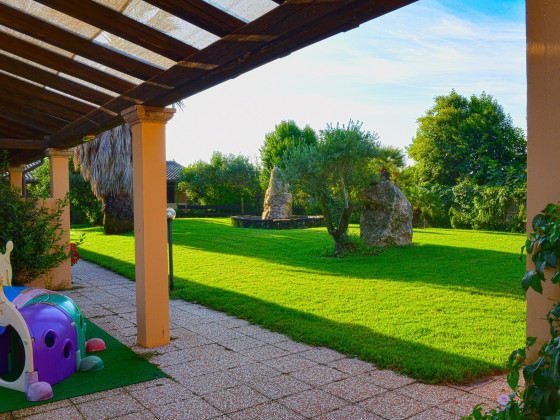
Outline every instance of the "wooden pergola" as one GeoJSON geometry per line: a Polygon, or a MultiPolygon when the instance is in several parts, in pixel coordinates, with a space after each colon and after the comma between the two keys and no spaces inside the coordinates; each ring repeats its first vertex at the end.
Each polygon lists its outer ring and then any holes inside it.
{"type": "MultiPolygon", "coordinates": [[[[47,155],[51,160],[52,197],[62,197],[68,189],[67,149],[89,140],[96,134],[127,121],[133,128],[133,150],[138,343],[149,347],[169,343],[169,321],[165,221],[165,124],[175,111],[165,107],[275,59],[411,3],[416,0],[7,0],[0,0],[0,152],[7,151],[11,166],[9,170],[10,182],[21,186],[24,165],[47,155]]],[[[527,0],[528,148],[528,221],[547,204],[560,200],[560,140],[560,2],[527,0]]],[[[543,295],[528,293],[527,334],[546,339],[549,325],[542,319],[560,293],[555,285],[547,284],[543,295]]],[[[69,264],[58,274],[69,281],[69,264]]]]}
{"type": "MultiPolygon", "coordinates": [[[[169,343],[169,315],[165,221],[165,124],[173,115],[174,110],[165,107],[285,55],[408,4],[416,0],[78,0],[0,0],[0,151],[6,150],[10,162],[9,175],[11,184],[21,186],[24,165],[47,155],[51,160],[52,199],[63,197],[68,190],[67,158],[69,149],[91,139],[97,134],[127,121],[133,127],[133,149],[138,343],[150,347],[169,343]]],[[[56,269],[51,284],[69,285],[71,280],[70,263],[56,269]]],[[[66,231],[70,231],[67,213],[66,231]]]]}

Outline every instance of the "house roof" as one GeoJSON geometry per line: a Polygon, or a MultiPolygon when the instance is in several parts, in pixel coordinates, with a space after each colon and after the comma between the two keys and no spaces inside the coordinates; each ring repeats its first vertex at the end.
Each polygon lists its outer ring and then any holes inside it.
{"type": "Polygon", "coordinates": [[[170,182],[176,182],[182,169],[184,169],[184,167],[175,161],[171,161],[166,161],[166,167],[167,181],[170,182]]]}
{"type": "Polygon", "coordinates": [[[69,148],[82,143],[92,136],[122,123],[121,112],[135,105],[164,107],[299,49],[408,4],[416,0],[98,0],[0,0],[0,149],[8,150],[12,166],[29,163],[43,156],[46,148],[69,148]]]}

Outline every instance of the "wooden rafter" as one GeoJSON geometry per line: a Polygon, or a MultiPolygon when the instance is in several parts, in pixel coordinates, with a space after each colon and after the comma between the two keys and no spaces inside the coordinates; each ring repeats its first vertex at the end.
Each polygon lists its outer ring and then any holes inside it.
{"type": "Polygon", "coordinates": [[[133,43],[170,59],[176,61],[182,60],[199,50],[174,38],[166,34],[141,23],[108,7],[90,0],[71,1],[65,0],[35,0],[40,3],[80,20],[85,21],[92,25],[129,41],[133,43]]]}
{"type": "Polygon", "coordinates": [[[34,131],[41,132],[43,136],[47,135],[52,131],[40,124],[41,123],[36,123],[24,117],[17,115],[18,114],[6,113],[5,112],[0,115],[4,120],[13,122],[23,127],[25,127],[34,131]]]}
{"type": "Polygon", "coordinates": [[[137,85],[84,64],[21,39],[0,31],[0,49],[57,71],[65,73],[117,93],[124,93],[137,85]]]}
{"type": "Polygon", "coordinates": [[[9,149],[43,150],[49,147],[47,141],[43,140],[36,140],[14,139],[0,139],[0,148],[9,149]]]}
{"type": "MultiPolygon", "coordinates": [[[[108,74],[66,58],[57,60],[61,55],[21,40],[12,45],[9,41],[10,36],[0,31],[0,49],[108,89],[121,95],[94,109],[87,104],[16,79],[25,85],[7,86],[9,82],[0,76],[0,102],[10,106],[24,106],[39,122],[42,131],[49,124],[58,124],[65,120],[70,122],[60,129],[52,131],[47,140],[50,147],[67,148],[81,143],[86,134],[97,134],[122,123],[121,112],[133,105],[140,104],[161,107],[169,105],[334,34],[351,29],[366,21],[411,3],[417,0],[272,0],[281,5],[248,24],[203,0],[144,0],[207,31],[220,35],[221,39],[179,61],[176,65],[165,71],[154,66],[147,71],[134,66],[135,73],[144,72],[143,83],[137,86],[108,74]],[[88,110],[69,107],[68,100],[87,106],[88,110]],[[106,87],[111,83],[118,85],[117,89],[106,87]],[[106,76],[96,80],[97,73],[106,76]]],[[[18,10],[14,11],[0,2],[0,25],[8,21],[6,26],[74,53],[84,56],[80,51],[94,45],[110,51],[115,51],[57,27],[18,10]]],[[[42,154],[36,149],[10,150],[12,162],[22,164],[38,159],[42,154]]],[[[0,127],[0,136],[14,140],[35,138],[19,126],[12,129],[3,121],[0,127]]],[[[36,0],[48,4],[57,4],[68,11],[75,8],[62,0],[36,0]]],[[[124,55],[131,60],[125,63],[115,59],[119,65],[128,69],[123,73],[130,74],[132,63],[147,64],[124,55]]],[[[90,58],[100,63],[101,50],[90,50],[90,58]]],[[[94,20],[83,18],[84,22],[92,24],[94,20]]],[[[13,119],[21,114],[8,113],[13,119]]]]}
{"type": "MultiPolygon", "coordinates": [[[[181,62],[160,75],[126,93],[126,98],[134,98],[142,104],[157,106],[167,106],[178,101],[275,59],[338,32],[350,29],[367,20],[415,1],[409,0],[374,2],[368,0],[334,1],[308,0],[304,2],[288,2],[266,15],[248,24],[233,34],[225,37],[190,57],[188,61],[181,62]],[[360,16],[362,20],[357,20],[353,16],[360,16]]],[[[85,117],[75,121],[51,137],[51,142],[61,148],[64,144],[75,145],[84,132],[94,131],[116,120],[100,110],[96,110],[85,117]]],[[[106,103],[105,108],[118,114],[131,105],[130,101],[120,97],[106,103]]]]}
{"type": "Polygon", "coordinates": [[[43,88],[8,75],[0,73],[0,86],[5,89],[17,93],[22,93],[42,99],[50,103],[61,106],[79,113],[88,113],[95,109],[95,107],[85,103],[43,88]]]}
{"type": "Polygon", "coordinates": [[[148,63],[133,58],[81,36],[2,3],[0,3],[0,24],[42,41],[74,53],[93,61],[102,64],[126,74],[145,80],[161,73],[163,69],[148,63]]]}
{"type": "Polygon", "coordinates": [[[48,115],[70,122],[77,119],[82,115],[81,113],[67,108],[32,95],[28,96],[21,94],[15,93],[14,90],[8,90],[0,81],[0,100],[8,104],[12,104],[15,106],[26,106],[38,112],[43,112],[48,115]]]}
{"type": "Polygon", "coordinates": [[[239,19],[209,4],[202,0],[177,1],[169,0],[144,0],[147,2],[171,14],[176,16],[220,37],[224,36],[237,30],[244,26],[246,23],[239,19]]]}
{"type": "Polygon", "coordinates": [[[43,130],[47,130],[49,133],[57,131],[67,124],[67,121],[61,120],[26,106],[25,106],[11,102],[0,101],[0,114],[6,116],[12,116],[21,118],[26,120],[43,130]]]}
{"type": "Polygon", "coordinates": [[[0,116],[0,128],[2,132],[7,133],[12,137],[18,137],[26,139],[34,139],[32,138],[40,139],[44,137],[44,133],[39,130],[35,130],[7,119],[0,116]]]}
{"type": "Polygon", "coordinates": [[[41,69],[10,57],[0,53],[0,69],[13,74],[68,94],[98,105],[101,105],[113,99],[114,97],[59,76],[55,74],[41,69]]]}

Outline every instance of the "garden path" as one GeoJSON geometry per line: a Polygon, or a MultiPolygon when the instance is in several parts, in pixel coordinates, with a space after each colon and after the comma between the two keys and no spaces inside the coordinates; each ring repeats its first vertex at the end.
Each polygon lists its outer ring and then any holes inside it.
{"type": "Polygon", "coordinates": [[[170,300],[171,344],[153,349],[144,349],[136,345],[135,308],[135,284],[121,276],[82,260],[72,268],[74,289],[66,292],[95,323],[138,353],[157,352],[150,360],[160,366],[170,377],[1,414],[0,420],[24,417],[30,419],[86,419],[91,420],[114,419],[284,419],[412,419],[417,420],[458,419],[470,413],[476,403],[485,402],[494,407],[503,390],[508,388],[504,376],[484,379],[467,385],[427,385],[389,370],[377,369],[373,364],[347,357],[330,349],[313,347],[292,341],[285,336],[202,306],[180,300],[170,300]]]}

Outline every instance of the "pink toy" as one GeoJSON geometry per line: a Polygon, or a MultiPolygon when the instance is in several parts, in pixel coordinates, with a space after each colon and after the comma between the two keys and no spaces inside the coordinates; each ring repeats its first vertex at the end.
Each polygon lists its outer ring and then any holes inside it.
{"type": "Polygon", "coordinates": [[[86,342],[86,352],[95,352],[103,350],[107,347],[106,346],[103,340],[98,338],[92,338],[86,342]]]}

